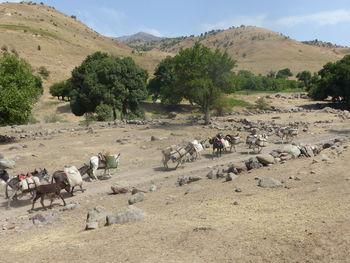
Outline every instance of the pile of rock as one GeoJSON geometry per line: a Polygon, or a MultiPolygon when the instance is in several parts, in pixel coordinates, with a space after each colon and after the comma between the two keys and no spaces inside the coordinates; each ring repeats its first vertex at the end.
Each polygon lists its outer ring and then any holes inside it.
{"type": "Polygon", "coordinates": [[[14,160],[6,159],[2,153],[0,153],[0,169],[13,169],[15,167],[16,163],[14,160]]]}

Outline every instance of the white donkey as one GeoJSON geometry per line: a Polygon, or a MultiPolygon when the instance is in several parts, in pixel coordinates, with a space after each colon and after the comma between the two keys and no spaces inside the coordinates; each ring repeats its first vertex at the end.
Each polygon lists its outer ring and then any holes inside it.
{"type": "Polygon", "coordinates": [[[97,169],[104,169],[104,174],[103,174],[105,177],[107,170],[108,172],[108,176],[111,177],[110,173],[110,169],[113,168],[117,168],[117,167],[119,164],[120,156],[120,152],[118,155],[114,155],[116,167],[109,167],[107,161],[101,161],[100,157],[98,155],[96,156],[92,156],[90,159],[90,165],[92,169],[92,174],[88,175],[94,177],[95,180],[98,180],[96,173],[97,169]]]}

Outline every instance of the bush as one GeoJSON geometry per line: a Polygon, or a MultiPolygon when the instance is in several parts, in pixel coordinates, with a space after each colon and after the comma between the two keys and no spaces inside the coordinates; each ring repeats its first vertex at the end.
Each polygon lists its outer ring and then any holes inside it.
{"type": "Polygon", "coordinates": [[[62,121],[61,117],[56,114],[50,114],[52,115],[45,116],[44,119],[45,123],[51,123],[62,122],[62,121]]]}
{"type": "Polygon", "coordinates": [[[232,108],[231,104],[230,106],[230,101],[227,97],[223,96],[220,96],[216,101],[213,107],[214,110],[218,116],[221,116],[227,113],[231,112],[232,108]]]}
{"type": "Polygon", "coordinates": [[[36,117],[30,116],[29,115],[28,124],[36,124],[40,122],[40,121],[35,118],[36,117]]]}
{"type": "Polygon", "coordinates": [[[113,119],[113,111],[111,106],[104,104],[100,104],[100,105],[96,107],[95,114],[96,112],[96,117],[97,121],[109,121],[113,119]]]}
{"type": "Polygon", "coordinates": [[[1,48],[1,50],[7,52],[8,51],[8,47],[6,45],[2,45],[1,48]]]}
{"type": "Polygon", "coordinates": [[[95,117],[93,113],[90,112],[86,113],[84,115],[84,120],[79,123],[84,126],[89,127],[91,123],[93,123],[95,121],[95,117]]]}
{"type": "Polygon", "coordinates": [[[260,110],[267,110],[271,108],[270,106],[263,97],[260,98],[255,101],[256,106],[255,104],[255,108],[259,109],[260,110]]]}
{"type": "Polygon", "coordinates": [[[42,66],[40,67],[39,68],[38,73],[45,79],[47,79],[49,77],[50,73],[46,68],[47,67],[42,66]]]}

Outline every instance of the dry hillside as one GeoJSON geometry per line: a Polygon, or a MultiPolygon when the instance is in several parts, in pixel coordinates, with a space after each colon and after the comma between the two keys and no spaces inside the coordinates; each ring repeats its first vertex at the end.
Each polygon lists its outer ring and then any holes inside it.
{"type": "MultiPolygon", "coordinates": [[[[301,43],[281,34],[263,28],[247,26],[236,28],[231,28],[227,30],[220,30],[214,31],[198,36],[171,38],[165,39],[159,42],[149,43],[138,43],[138,45],[151,46],[155,49],[172,53],[176,53],[182,48],[187,48],[192,46],[196,41],[200,41],[204,45],[214,49],[218,48],[223,51],[227,51],[233,58],[237,60],[237,70],[242,69],[249,70],[257,74],[265,74],[272,70],[276,71],[280,69],[288,67],[295,73],[305,70],[316,72],[327,62],[337,60],[350,53],[350,49],[341,47],[331,48],[314,46],[301,43]]],[[[134,45],[131,42],[130,46],[134,45]]]]}
{"type": "MultiPolygon", "coordinates": [[[[96,51],[104,51],[119,56],[131,56],[144,68],[151,72],[156,64],[165,56],[164,52],[150,52],[141,56],[137,54],[131,54],[132,50],[125,45],[113,41],[109,38],[102,36],[79,21],[54,9],[54,8],[43,5],[24,3],[0,3],[0,47],[14,53],[18,53],[20,57],[26,59],[33,67],[36,71],[40,66],[46,67],[51,73],[47,81],[44,82],[46,91],[35,112],[35,116],[41,120],[42,115],[53,113],[59,103],[51,100],[46,88],[52,83],[63,80],[69,77],[72,69],[80,64],[83,59],[88,55],[96,51]]],[[[68,116],[69,109],[66,111],[68,116]]]]}

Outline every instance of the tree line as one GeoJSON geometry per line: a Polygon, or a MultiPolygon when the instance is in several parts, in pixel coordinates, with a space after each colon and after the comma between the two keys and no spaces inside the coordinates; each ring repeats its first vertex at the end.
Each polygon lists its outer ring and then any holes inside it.
{"type": "MultiPolygon", "coordinates": [[[[148,96],[152,96],[153,100],[159,100],[166,105],[176,105],[184,101],[197,106],[205,116],[205,123],[209,123],[211,111],[224,106],[226,95],[237,90],[271,90],[278,91],[286,89],[304,88],[312,99],[323,100],[329,97],[349,107],[350,103],[350,54],[338,61],[325,64],[319,72],[312,74],[308,71],[303,71],[296,74],[296,80],[287,79],[294,74],[287,68],[275,72],[271,72],[265,76],[255,75],[248,71],[242,70],[237,73],[232,72],[237,63],[225,52],[211,50],[197,42],[192,48],[183,49],[175,56],[166,58],[156,67],[153,78],[149,79],[148,73],[134,62],[130,57],[122,58],[99,52],[89,55],[81,64],[73,70],[70,78],[66,80],[55,84],[50,87],[51,94],[63,100],[69,100],[72,111],[75,115],[94,114],[98,120],[103,120],[121,118],[142,118],[144,114],[141,104],[148,96]]],[[[26,61],[4,51],[0,60],[0,125],[17,124],[24,124],[28,122],[33,106],[38,100],[43,91],[41,78],[33,74],[33,69],[26,61]]]]}

